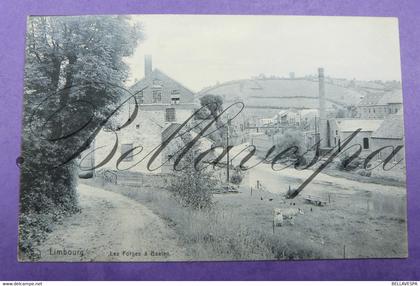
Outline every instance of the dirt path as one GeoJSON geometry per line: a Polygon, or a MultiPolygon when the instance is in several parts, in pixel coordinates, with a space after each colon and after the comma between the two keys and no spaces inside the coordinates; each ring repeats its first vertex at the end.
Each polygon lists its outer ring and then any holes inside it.
{"type": "Polygon", "coordinates": [[[166,223],[144,206],[132,200],[121,195],[90,186],[79,184],[81,212],[64,220],[62,224],[57,226],[39,248],[41,256],[41,261],[165,261],[169,260],[173,261],[186,260],[184,249],[178,245],[176,234],[168,227],[166,223]]]}

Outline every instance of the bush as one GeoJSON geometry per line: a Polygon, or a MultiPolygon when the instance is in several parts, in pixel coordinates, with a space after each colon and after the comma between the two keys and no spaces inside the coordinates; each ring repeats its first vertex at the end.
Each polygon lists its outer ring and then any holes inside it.
{"type": "Polygon", "coordinates": [[[346,155],[344,157],[340,158],[340,162],[339,167],[340,170],[350,171],[354,170],[358,168],[363,164],[363,160],[361,158],[357,157],[350,161],[350,156],[346,155]]]}
{"type": "Polygon", "coordinates": [[[243,175],[240,169],[238,168],[239,169],[235,169],[233,173],[230,177],[230,181],[232,184],[239,185],[242,181],[244,176],[243,175]]]}
{"type": "MultiPolygon", "coordinates": [[[[213,174],[208,170],[204,168],[196,168],[193,163],[199,152],[198,145],[198,141],[188,152],[183,158],[179,166],[180,171],[174,171],[174,176],[170,185],[169,188],[174,197],[181,205],[195,209],[207,209],[212,207],[212,195],[215,191],[218,185],[217,181],[213,178],[213,174]]],[[[181,137],[186,145],[192,138],[190,134],[185,134],[181,137]]]]}
{"type": "MultiPolygon", "coordinates": [[[[279,137],[278,142],[276,146],[277,148],[280,152],[293,147],[297,147],[297,149],[296,154],[301,155],[303,151],[304,143],[303,144],[304,137],[302,132],[298,131],[291,130],[287,130],[283,135],[279,137]]],[[[297,157],[292,150],[289,157],[295,158],[297,157]]]]}
{"type": "Polygon", "coordinates": [[[356,171],[357,174],[361,176],[370,177],[371,177],[371,171],[369,170],[364,169],[360,169],[356,171]]]}
{"type": "Polygon", "coordinates": [[[239,173],[236,173],[230,176],[230,182],[233,184],[238,185],[242,182],[243,178],[242,177],[239,173]]]}
{"type": "Polygon", "coordinates": [[[296,169],[297,168],[303,168],[309,163],[307,159],[302,155],[303,156],[298,156],[298,157],[294,165],[296,169]]]}

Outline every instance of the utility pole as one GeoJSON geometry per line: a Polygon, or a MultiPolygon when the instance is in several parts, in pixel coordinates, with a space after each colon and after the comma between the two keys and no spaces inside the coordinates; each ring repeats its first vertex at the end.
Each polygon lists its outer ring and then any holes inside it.
{"type": "Polygon", "coordinates": [[[226,172],[227,178],[227,183],[229,186],[230,178],[230,165],[229,148],[229,132],[230,120],[228,119],[227,131],[226,142],[227,154],[226,152],[227,164],[226,172]]]}

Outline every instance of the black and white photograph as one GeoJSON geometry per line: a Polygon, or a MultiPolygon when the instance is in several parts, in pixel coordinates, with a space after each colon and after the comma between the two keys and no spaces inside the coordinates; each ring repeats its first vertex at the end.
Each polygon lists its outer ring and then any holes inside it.
{"type": "Polygon", "coordinates": [[[403,103],[398,18],[388,17],[206,15],[31,16],[27,18],[21,156],[15,160],[20,169],[20,197],[18,260],[26,262],[107,262],[230,261],[395,258],[407,258],[406,168],[404,142],[403,103]]]}

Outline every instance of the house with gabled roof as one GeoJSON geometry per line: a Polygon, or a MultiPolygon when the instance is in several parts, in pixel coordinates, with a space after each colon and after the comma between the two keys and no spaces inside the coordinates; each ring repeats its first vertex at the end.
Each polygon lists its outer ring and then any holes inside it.
{"type": "MultiPolygon", "coordinates": [[[[187,120],[194,112],[196,108],[193,91],[184,86],[158,69],[152,69],[152,56],[145,56],[145,77],[137,82],[129,89],[131,93],[135,95],[138,106],[138,113],[135,119],[127,126],[114,132],[109,132],[105,129],[101,130],[89,148],[93,158],[84,162],[95,162],[97,164],[104,160],[111,152],[114,147],[116,135],[118,136],[118,145],[115,153],[109,162],[97,169],[106,169],[117,170],[117,163],[120,170],[128,169],[133,172],[152,173],[161,173],[170,168],[158,167],[167,161],[168,156],[167,152],[161,152],[155,159],[151,167],[152,172],[148,169],[147,164],[154,152],[169,135],[176,130],[179,125],[187,120]],[[123,159],[117,162],[123,154],[126,154],[123,159]]],[[[120,112],[118,120],[124,122],[128,119],[135,107],[135,101],[131,100],[125,104],[123,110],[120,112]]]]}
{"type": "MultiPolygon", "coordinates": [[[[379,128],[383,121],[384,120],[369,119],[341,118],[335,118],[333,119],[329,119],[327,123],[327,131],[329,135],[327,138],[328,141],[327,144],[328,147],[339,147],[350,136],[357,130],[361,128],[360,132],[354,137],[347,147],[357,144],[361,146],[362,150],[361,155],[363,156],[371,153],[373,149],[371,137],[374,132],[379,128]]],[[[358,149],[355,146],[354,149],[347,151],[353,153],[358,149]]]]}
{"type": "Polygon", "coordinates": [[[364,96],[358,105],[358,111],[360,118],[369,119],[382,119],[386,117],[391,114],[394,114],[398,112],[402,109],[402,89],[394,89],[394,90],[383,92],[370,93],[364,96]]]}
{"type": "MultiPolygon", "coordinates": [[[[395,148],[400,145],[404,145],[404,131],[403,116],[402,112],[398,112],[397,114],[393,114],[387,117],[382,123],[379,127],[372,135],[372,144],[375,151],[379,149],[387,146],[391,146],[395,148]]],[[[378,153],[377,158],[379,160],[384,160],[391,154],[392,150],[391,148],[388,148],[378,153]]],[[[403,150],[397,153],[396,153],[393,159],[395,161],[404,160],[404,152],[403,150]]]]}

